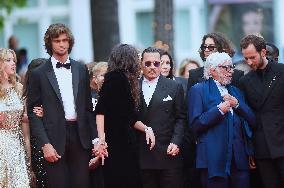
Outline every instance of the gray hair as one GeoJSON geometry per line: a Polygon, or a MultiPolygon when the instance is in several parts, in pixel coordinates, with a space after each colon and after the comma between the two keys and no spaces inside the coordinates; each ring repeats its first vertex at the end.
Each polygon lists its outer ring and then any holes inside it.
{"type": "Polygon", "coordinates": [[[208,80],[212,76],[209,69],[217,67],[225,62],[230,61],[228,62],[232,63],[232,59],[227,53],[223,52],[217,52],[210,54],[206,59],[204,66],[204,79],[208,80]]]}

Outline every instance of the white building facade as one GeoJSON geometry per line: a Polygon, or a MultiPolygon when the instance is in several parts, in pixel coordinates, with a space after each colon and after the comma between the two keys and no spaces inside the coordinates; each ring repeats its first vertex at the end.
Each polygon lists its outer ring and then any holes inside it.
{"type": "MultiPolygon", "coordinates": [[[[19,48],[27,48],[29,60],[40,57],[48,57],[44,48],[43,36],[46,30],[50,24],[59,22],[67,24],[70,28],[75,38],[75,45],[72,52],[71,57],[77,60],[81,60],[87,63],[93,61],[93,51],[90,6],[90,0],[28,0],[28,6],[24,8],[15,10],[5,21],[4,29],[0,34],[0,46],[7,47],[7,43],[8,39],[11,35],[15,35],[19,40],[19,48]]],[[[202,37],[207,31],[207,0],[174,0],[175,11],[174,18],[174,42],[176,65],[184,58],[192,58],[201,62],[198,52],[201,42],[202,37]]],[[[154,0],[118,0],[119,24],[121,43],[128,43],[133,45],[140,49],[143,49],[153,44],[154,38],[152,27],[154,4],[154,0]]],[[[284,5],[284,0],[273,0],[273,11],[274,23],[274,27],[275,44],[280,48],[280,62],[283,62],[284,36],[280,34],[284,29],[284,13],[281,9],[284,5]]]]}

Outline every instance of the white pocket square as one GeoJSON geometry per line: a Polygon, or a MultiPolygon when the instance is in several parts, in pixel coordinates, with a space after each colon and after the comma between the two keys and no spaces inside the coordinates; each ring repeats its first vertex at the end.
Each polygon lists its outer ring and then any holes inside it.
{"type": "Polygon", "coordinates": [[[168,95],[166,98],[163,98],[163,101],[168,101],[172,100],[171,96],[168,95]]]}

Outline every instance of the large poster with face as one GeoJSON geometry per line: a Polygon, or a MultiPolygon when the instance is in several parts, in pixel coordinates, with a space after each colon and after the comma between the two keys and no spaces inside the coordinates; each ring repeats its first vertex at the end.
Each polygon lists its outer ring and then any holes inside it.
{"type": "Polygon", "coordinates": [[[209,7],[208,24],[208,28],[209,32],[218,31],[224,33],[231,40],[234,45],[237,52],[235,59],[236,60],[242,58],[237,56],[241,56],[239,49],[239,45],[241,38],[249,34],[259,34],[264,37],[265,41],[274,43],[274,28],[273,19],[272,4],[272,0],[222,0],[208,0],[209,7]]]}

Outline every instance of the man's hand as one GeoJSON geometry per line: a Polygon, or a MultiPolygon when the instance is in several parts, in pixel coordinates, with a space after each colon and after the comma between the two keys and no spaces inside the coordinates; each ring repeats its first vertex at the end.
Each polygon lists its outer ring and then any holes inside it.
{"type": "Polygon", "coordinates": [[[167,154],[173,156],[175,156],[179,154],[179,148],[176,144],[170,143],[167,149],[167,154]]]}
{"type": "Polygon", "coordinates": [[[218,108],[225,114],[230,110],[231,106],[230,107],[230,102],[229,101],[225,101],[221,103],[218,105],[218,108]]]}
{"type": "Polygon", "coordinates": [[[44,156],[44,157],[48,162],[52,163],[58,161],[61,157],[57,152],[52,145],[48,143],[49,144],[45,144],[42,148],[44,156]]]}
{"type": "Polygon", "coordinates": [[[94,148],[92,150],[92,155],[95,156],[99,158],[101,158],[102,164],[103,165],[104,165],[104,161],[105,157],[108,157],[108,153],[107,148],[108,147],[106,143],[107,142],[103,142],[103,143],[99,141],[98,143],[94,144],[94,148]]]}
{"type": "Polygon", "coordinates": [[[41,117],[43,117],[43,109],[42,105],[40,106],[35,107],[34,106],[33,111],[36,115],[36,116],[41,117]]]}
{"type": "Polygon", "coordinates": [[[229,94],[227,94],[223,96],[224,101],[228,101],[230,103],[230,107],[234,107],[235,108],[238,104],[238,100],[233,96],[229,94]]]}
{"type": "Polygon", "coordinates": [[[154,133],[152,129],[148,129],[148,131],[146,128],[145,132],[146,136],[146,141],[149,146],[150,143],[150,150],[152,150],[155,145],[155,137],[154,133]]]}

